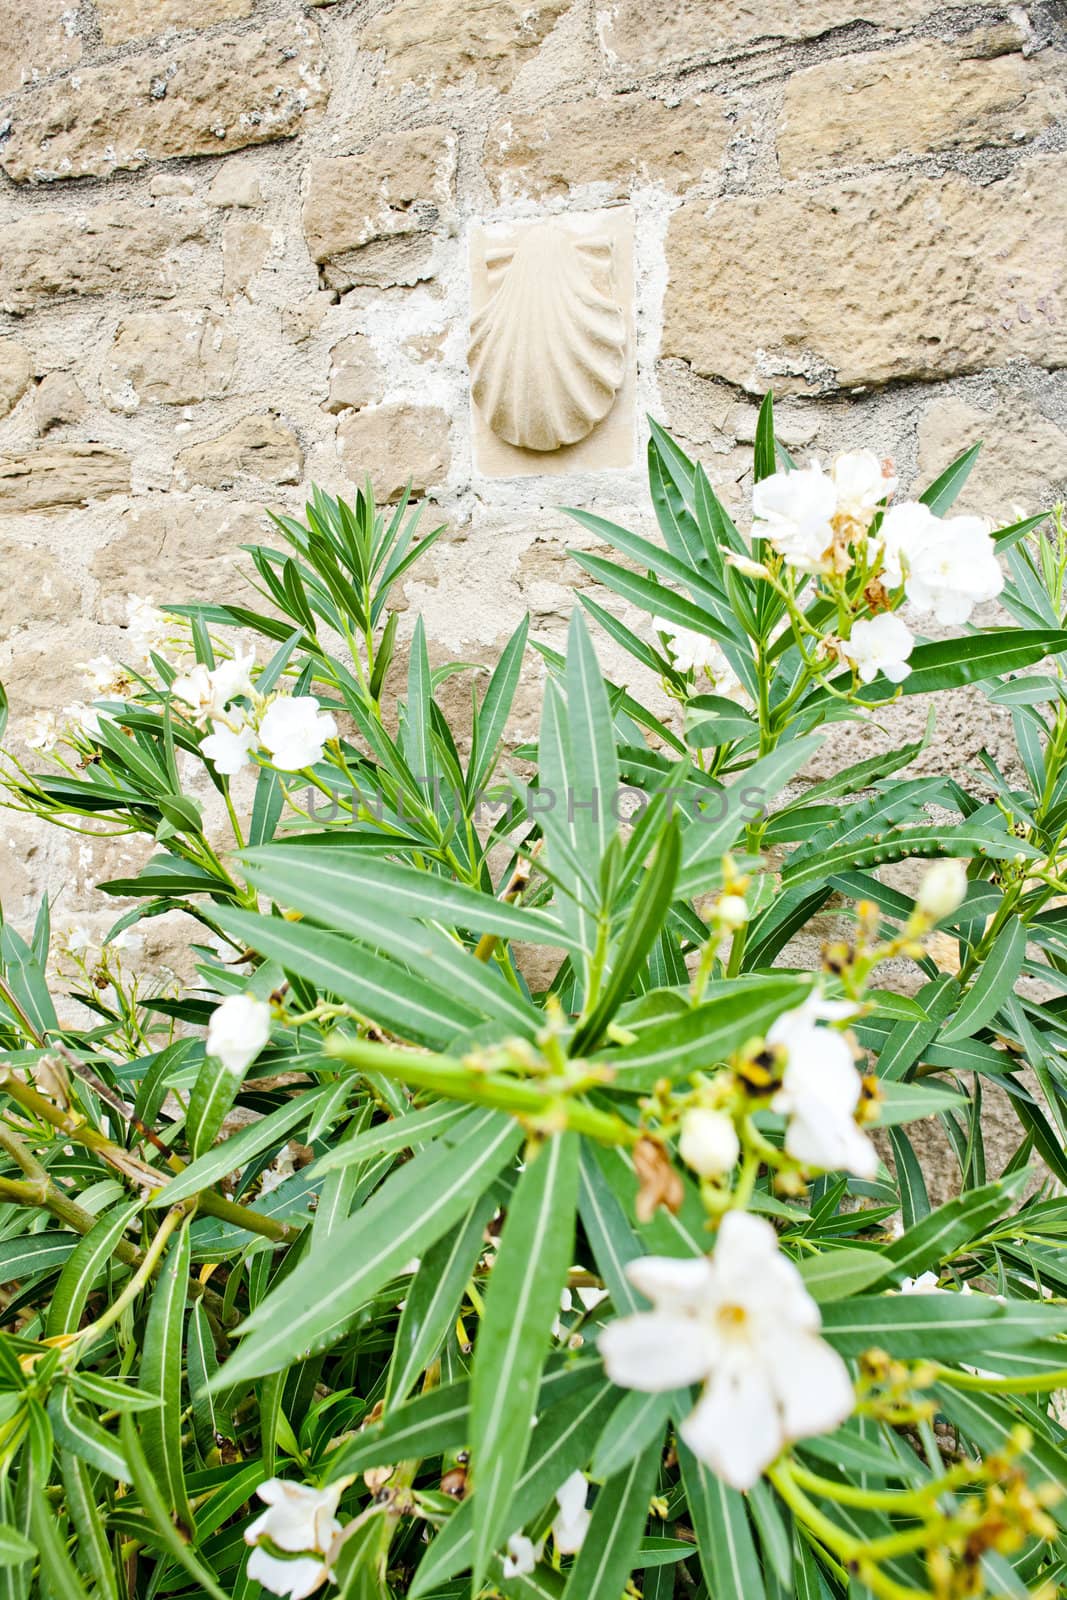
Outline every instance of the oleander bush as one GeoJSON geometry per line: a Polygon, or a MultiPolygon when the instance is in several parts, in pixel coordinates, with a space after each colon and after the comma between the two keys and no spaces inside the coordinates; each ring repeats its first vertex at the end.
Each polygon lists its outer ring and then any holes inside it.
{"type": "Polygon", "coordinates": [[[401,647],[394,586],[435,539],[413,512],[314,495],[303,522],[277,516],[278,543],[248,549],[252,597],[167,606],[131,600],[126,661],[88,663],[91,702],[13,732],[3,770],[8,805],[87,835],[142,835],[156,850],[137,875],[99,884],[122,904],[102,946],[85,930],[0,930],[0,1456],[0,1592],[13,1597],[324,1596],[602,1600],[782,1600],[1054,1595],[1067,1563],[1067,1476],[1055,1392],[1067,1384],[1067,882],[1067,532],[1061,512],[1001,528],[948,512],[976,455],[972,449],[914,501],[869,451],[802,468],[775,444],[769,399],[757,429],[751,533],[736,528],[700,468],[653,426],[648,473],[660,540],[573,512],[601,540],[562,655],[517,629],[491,673],[431,665],[421,621],[401,647]],[[936,733],[937,693],[964,688],[1010,713],[1018,756],[932,776],[906,775],[936,733]],[[912,694],[934,697],[927,737],[802,782],[829,723],[867,721],[912,694]],[[164,915],[187,933],[191,982],[157,985],[122,948],[144,920],[164,915]],[[934,1205],[912,1124],[937,1123],[955,1163],[955,1197],[934,1205]],[[506,742],[519,676],[544,678],[537,743],[506,742]],[[440,689],[462,671],[474,685],[469,725],[450,726],[440,689]],[[604,677],[594,647],[606,636],[636,663],[628,685],[604,677]],[[982,1108],[996,1092],[1018,1122],[991,1150],[982,1108]]]}

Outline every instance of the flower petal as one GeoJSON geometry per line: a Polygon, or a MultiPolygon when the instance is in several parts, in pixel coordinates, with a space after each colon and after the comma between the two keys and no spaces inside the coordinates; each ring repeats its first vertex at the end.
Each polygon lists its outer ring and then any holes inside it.
{"type": "Polygon", "coordinates": [[[737,1490],[748,1490],[780,1453],[785,1442],[782,1425],[770,1385],[759,1366],[747,1360],[715,1374],[694,1410],[678,1429],[686,1445],[721,1478],[737,1490]]]}
{"type": "Polygon", "coordinates": [[[246,1570],[248,1578],[261,1584],[274,1595],[289,1596],[289,1600],[304,1600],[324,1583],[328,1575],[325,1564],[313,1558],[298,1558],[291,1561],[278,1559],[260,1547],[250,1553],[246,1570]]]}
{"type": "Polygon", "coordinates": [[[710,1332],[692,1318],[656,1311],[641,1313],[610,1322],[599,1334],[598,1344],[609,1379],[620,1386],[650,1393],[665,1392],[703,1379],[710,1369],[715,1353],[715,1343],[710,1332]]]}
{"type": "Polygon", "coordinates": [[[711,1281],[710,1263],[706,1257],[678,1258],[647,1256],[631,1261],[626,1268],[626,1275],[635,1288],[655,1305],[671,1309],[698,1309],[703,1302],[711,1281]]]}
{"type": "Polygon", "coordinates": [[[774,1390],[781,1408],[784,1432],[788,1438],[795,1439],[833,1431],[851,1414],[855,1406],[855,1394],[846,1364],[832,1347],[816,1335],[791,1331],[776,1340],[770,1348],[764,1345],[774,1390]]]}

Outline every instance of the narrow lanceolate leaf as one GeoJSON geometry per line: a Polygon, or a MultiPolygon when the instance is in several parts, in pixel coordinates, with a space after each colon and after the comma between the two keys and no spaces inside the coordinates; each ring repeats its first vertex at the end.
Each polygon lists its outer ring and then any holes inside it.
{"type": "Polygon", "coordinates": [[[805,1257],[798,1265],[806,1287],[816,1301],[822,1303],[841,1299],[854,1294],[883,1278],[889,1265],[888,1257],[876,1249],[845,1248],[825,1249],[817,1254],[805,1257]]]}
{"type": "Polygon", "coordinates": [[[232,1107],[240,1087],[241,1078],[216,1057],[208,1056],[202,1064],[190,1095],[186,1119],[186,1135],[193,1158],[199,1157],[211,1148],[222,1126],[223,1120],[232,1107]]]}
{"type": "Polygon", "coordinates": [[[133,1419],[127,1414],[121,1418],[121,1436],[131,1475],[141,1505],[153,1526],[158,1542],[167,1553],[192,1576],[201,1589],[215,1600],[230,1600],[230,1596],[221,1588],[213,1573],[197,1556],[175,1526],[170,1503],[164,1498],[165,1488],[157,1479],[142,1448],[133,1419]]]}
{"type": "Polygon", "coordinates": [[[1028,1175],[1025,1169],[964,1193],[928,1214],[884,1250],[885,1265],[895,1279],[915,1275],[938,1264],[975,1239],[1007,1210],[1025,1186],[1028,1175]]]}
{"type": "Polygon", "coordinates": [[[156,1208],[169,1207],[194,1196],[229,1174],[236,1172],[264,1151],[285,1142],[293,1130],[307,1119],[330,1091],[330,1085],[295,1095],[290,1102],[244,1128],[194,1161],[178,1176],[167,1181],[148,1203],[156,1208]]]}
{"type": "Polygon", "coordinates": [[[1026,923],[1020,918],[1014,918],[1002,928],[980,968],[974,982],[962,1000],[954,1017],[941,1031],[940,1040],[946,1043],[971,1037],[992,1020],[999,1008],[1010,996],[1019,977],[1026,951],[1027,936],[1026,923]]]}
{"type": "Polygon", "coordinates": [[[684,1487],[697,1542],[702,1570],[710,1593],[720,1600],[758,1600],[765,1592],[759,1560],[753,1539],[744,1497],[724,1483],[680,1441],[678,1449],[684,1487]]]}
{"type": "Polygon", "coordinates": [[[823,1307],[823,1335],[844,1355],[856,1355],[876,1345],[899,1359],[970,1360],[984,1350],[1009,1349],[1027,1345],[1034,1339],[1055,1337],[1067,1330],[1067,1308],[1058,1304],[1035,1302],[1013,1302],[1003,1305],[990,1298],[975,1294],[928,1294],[859,1296],[823,1307]]]}
{"type": "Polygon", "coordinates": [[[574,1215],[577,1202],[579,1139],[573,1132],[553,1135],[525,1167],[512,1198],[488,1288],[474,1355],[471,1385],[471,1451],[474,1487],[474,1587],[476,1592],[494,1546],[506,1533],[510,1502],[528,1450],[538,1387],[574,1246],[574,1215]]]}
{"type": "Polygon", "coordinates": [[[908,858],[974,855],[987,857],[992,860],[1009,859],[1017,854],[1033,860],[1039,853],[1034,847],[1015,837],[970,823],[964,823],[954,827],[902,827],[840,846],[832,846],[817,856],[787,863],[782,874],[782,885],[790,889],[811,881],[821,882],[854,867],[875,866],[908,858]]]}
{"type": "Polygon", "coordinates": [[[570,1574],[565,1593],[569,1600],[615,1600],[623,1593],[635,1563],[648,1516],[648,1503],[655,1486],[662,1450],[662,1434],[658,1434],[639,1456],[624,1470],[608,1481],[599,1492],[585,1539],[570,1574]]]}
{"type": "Polygon", "coordinates": [[[418,1255],[456,1223],[513,1157],[523,1134],[513,1119],[492,1111],[474,1111],[452,1140],[449,1135],[394,1173],[363,1208],[336,1230],[331,1251],[306,1258],[256,1309],[243,1326],[246,1337],[211,1386],[228,1385],[280,1369],[312,1349],[324,1349],[340,1334],[352,1316],[413,1256],[418,1255]],[[336,1262],[344,1260],[347,1269],[339,1274],[336,1262]]]}
{"type": "Polygon", "coordinates": [[[47,1337],[70,1333],[77,1329],[91,1289],[111,1258],[129,1223],[141,1208],[141,1201],[135,1201],[104,1213],[81,1240],[63,1268],[50,1305],[46,1327],[47,1337]]]}
{"type": "Polygon", "coordinates": [[[405,1397],[438,1351],[450,1325],[454,1322],[467,1283],[470,1279],[483,1249],[486,1229],[497,1203],[491,1194],[481,1196],[459,1227],[446,1233],[424,1254],[406,1297],[395,1338],[386,1394],[387,1402],[405,1397]]]}
{"type": "Polygon", "coordinates": [[[569,632],[566,671],[567,706],[571,753],[570,783],[573,792],[556,800],[573,806],[575,818],[575,843],[580,858],[590,869],[594,880],[608,842],[615,830],[614,808],[620,779],[612,720],[606,689],[581,611],[573,611],[569,632]]]}
{"type": "Polygon", "coordinates": [[[150,1298],[140,1370],[140,1380],[149,1393],[161,1396],[162,1404],[139,1419],[144,1452],[168,1504],[184,1526],[190,1530],[195,1526],[185,1484],[182,1456],[182,1354],[186,1297],[191,1252],[189,1225],[183,1225],[170,1244],[150,1298]]]}
{"type": "Polygon", "coordinates": [[[614,1069],[613,1085],[627,1090],[648,1091],[662,1077],[680,1078],[696,1070],[707,1069],[722,1061],[750,1039],[761,1036],[780,1013],[802,1002],[808,986],[794,977],[742,979],[731,983],[725,992],[699,1006],[644,1027],[634,1043],[595,1058],[614,1069]]]}
{"type": "Polygon", "coordinates": [[[88,1592],[68,1552],[53,1509],[40,1485],[35,1480],[30,1487],[30,1532],[39,1556],[42,1592],[48,1595],[50,1600],[88,1600],[88,1592]]]}
{"type": "Polygon", "coordinates": [[[93,1488],[92,1474],[84,1462],[74,1455],[64,1452],[61,1457],[61,1468],[67,1508],[78,1537],[76,1553],[81,1570],[93,1576],[101,1600],[118,1600],[118,1591],[111,1549],[93,1488]]]}
{"type": "Polygon", "coordinates": [[[123,1454],[116,1439],[87,1411],[77,1403],[69,1385],[61,1384],[54,1389],[48,1400],[47,1412],[56,1441],[61,1449],[70,1452],[96,1469],[119,1481],[128,1481],[129,1475],[123,1454]]]}
{"type": "Polygon", "coordinates": [[[678,1410],[680,1396],[672,1391],[653,1393],[630,1391],[623,1397],[598,1440],[590,1469],[593,1477],[599,1480],[605,1480],[619,1473],[656,1440],[661,1439],[671,1413],[678,1410]]]}

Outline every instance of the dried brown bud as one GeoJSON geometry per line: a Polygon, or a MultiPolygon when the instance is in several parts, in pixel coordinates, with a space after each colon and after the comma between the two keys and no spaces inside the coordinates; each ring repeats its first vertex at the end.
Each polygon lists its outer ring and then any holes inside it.
{"type": "Polygon", "coordinates": [[[679,1211],[684,1199],[684,1188],[680,1177],[671,1164],[667,1151],[659,1141],[647,1136],[639,1140],[633,1151],[634,1166],[639,1180],[639,1186],[635,1204],[636,1215],[639,1222],[648,1223],[661,1205],[673,1214],[679,1211]]]}

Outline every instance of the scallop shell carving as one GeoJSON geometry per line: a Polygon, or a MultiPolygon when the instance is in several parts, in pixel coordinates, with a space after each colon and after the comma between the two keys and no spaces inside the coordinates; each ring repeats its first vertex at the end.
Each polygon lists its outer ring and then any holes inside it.
{"type": "Polygon", "coordinates": [[[473,398],[493,431],[511,445],[546,453],[583,439],[610,412],[626,370],[627,327],[624,313],[613,293],[613,255],[610,241],[578,237],[557,224],[545,223],[523,230],[514,247],[492,252],[486,257],[491,293],[488,303],[473,319],[469,356],[473,398]]]}

